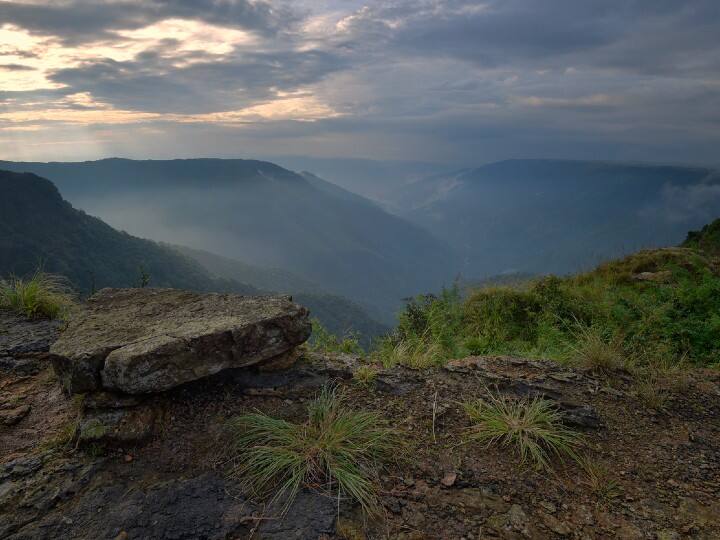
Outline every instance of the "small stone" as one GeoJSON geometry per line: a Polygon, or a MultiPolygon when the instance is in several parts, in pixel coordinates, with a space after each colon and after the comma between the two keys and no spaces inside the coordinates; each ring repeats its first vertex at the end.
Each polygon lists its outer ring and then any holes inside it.
{"type": "Polygon", "coordinates": [[[662,270],[664,271],[652,272],[646,271],[633,275],[633,279],[637,281],[646,281],[658,283],[669,283],[672,279],[672,272],[669,270],[662,270]]]}
{"type": "Polygon", "coordinates": [[[528,520],[527,516],[520,505],[514,503],[510,508],[508,512],[508,522],[514,527],[519,530],[523,529],[527,523],[528,520]]]}
{"type": "Polygon", "coordinates": [[[441,484],[446,487],[450,487],[453,486],[457,478],[457,473],[455,472],[449,471],[451,472],[446,472],[441,480],[441,484]]]}
{"type": "Polygon", "coordinates": [[[551,515],[542,512],[538,515],[540,515],[541,520],[546,527],[553,532],[561,536],[568,536],[572,531],[568,524],[564,522],[559,521],[558,519],[551,515]]]}

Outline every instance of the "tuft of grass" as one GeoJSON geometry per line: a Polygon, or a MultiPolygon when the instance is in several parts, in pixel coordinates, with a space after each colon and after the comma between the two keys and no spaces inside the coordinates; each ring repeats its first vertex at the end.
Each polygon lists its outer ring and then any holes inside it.
{"type": "Polygon", "coordinates": [[[0,280],[0,308],[10,309],[29,318],[48,318],[53,319],[65,317],[74,304],[69,288],[61,277],[37,271],[31,278],[27,279],[12,277],[0,280]]]}
{"type": "Polygon", "coordinates": [[[378,370],[374,366],[370,365],[362,365],[356,369],[353,373],[353,381],[357,384],[367,387],[371,386],[374,382],[378,374],[378,370]]]}
{"type": "Polygon", "coordinates": [[[430,367],[442,365],[446,357],[442,348],[438,343],[422,339],[413,339],[397,341],[391,338],[382,339],[374,356],[380,360],[384,368],[390,368],[400,364],[415,369],[425,369],[430,367]]]}
{"type": "Polygon", "coordinates": [[[324,387],[314,401],[308,405],[308,419],[299,425],[258,412],[235,417],[229,423],[236,459],[233,474],[243,486],[262,498],[271,495],[270,503],[283,501],[283,512],[287,511],[299,491],[304,487],[333,494],[339,499],[349,499],[359,503],[365,512],[376,515],[379,510],[377,495],[377,479],[381,461],[392,456],[399,442],[395,431],[388,427],[376,413],[350,410],[346,406],[342,396],[336,388],[324,387]]]}
{"type": "Polygon", "coordinates": [[[601,500],[607,503],[622,495],[622,489],[618,482],[612,479],[609,474],[607,468],[600,463],[589,458],[583,458],[578,461],[585,474],[584,483],[588,486],[593,494],[601,500]]]}
{"type": "Polygon", "coordinates": [[[649,374],[644,378],[636,380],[634,384],[634,392],[635,396],[642,404],[651,409],[659,411],[664,409],[668,400],[668,394],[658,379],[654,374],[649,374]]]}
{"type": "Polygon", "coordinates": [[[623,369],[626,363],[623,349],[619,340],[615,339],[607,339],[598,329],[590,327],[582,327],[576,334],[575,344],[571,346],[572,359],[577,364],[595,372],[608,374],[623,369]]]}
{"type": "Polygon", "coordinates": [[[489,393],[489,398],[463,403],[464,408],[473,424],[469,431],[469,439],[492,444],[498,444],[512,448],[518,452],[522,463],[531,460],[538,469],[550,469],[551,457],[578,459],[577,450],[582,441],[581,435],[563,425],[561,414],[550,401],[538,397],[532,398],[515,398],[489,393]]]}

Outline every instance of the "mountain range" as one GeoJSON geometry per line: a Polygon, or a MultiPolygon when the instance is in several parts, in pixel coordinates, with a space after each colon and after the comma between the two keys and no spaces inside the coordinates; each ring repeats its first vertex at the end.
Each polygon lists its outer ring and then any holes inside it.
{"type": "MultiPolygon", "coordinates": [[[[564,274],[584,270],[604,260],[644,248],[679,244],[688,230],[697,228],[720,215],[720,174],[713,168],[590,161],[542,160],[511,160],[453,171],[449,165],[312,158],[282,158],[303,172],[295,172],[265,161],[210,159],[143,161],[116,159],[74,163],[0,162],[0,168],[37,173],[50,179],[73,205],[130,234],[159,242],[163,252],[183,256],[185,282],[197,282],[200,270],[214,280],[226,281],[249,288],[336,297],[335,306],[350,301],[370,319],[390,326],[405,297],[440,289],[461,275],[463,284],[504,282],[512,275],[564,274]],[[330,183],[317,173],[329,174],[330,183]]],[[[163,269],[154,269],[156,284],[163,281],[163,269]]]]}
{"type": "Polygon", "coordinates": [[[451,281],[458,267],[452,249],[419,226],[385,211],[376,204],[313,175],[296,173],[268,162],[249,160],[197,159],[158,161],[137,161],[121,159],[108,159],[78,163],[20,163],[0,162],[0,169],[32,172],[50,179],[73,205],[101,218],[114,227],[142,237],[203,250],[261,267],[281,268],[307,281],[319,284],[324,291],[346,297],[360,304],[384,322],[390,322],[403,299],[421,291],[434,290],[451,281]]]}
{"type": "Polygon", "coordinates": [[[139,238],[113,228],[99,219],[75,208],[63,198],[52,182],[30,173],[17,173],[0,170],[0,255],[0,276],[31,274],[40,267],[45,271],[65,276],[77,291],[86,294],[106,286],[121,287],[141,285],[143,273],[150,280],[149,285],[157,287],[171,287],[203,291],[231,292],[248,295],[260,295],[272,292],[290,293],[331,331],[340,335],[350,332],[360,333],[366,346],[370,339],[386,331],[386,327],[368,316],[359,306],[342,297],[325,293],[318,287],[281,270],[262,268],[207,253],[139,238]]]}
{"type": "Polygon", "coordinates": [[[605,260],[646,248],[679,244],[684,238],[687,230],[697,228],[720,216],[720,173],[710,168],[582,161],[542,160],[508,160],[470,169],[438,174],[400,187],[386,197],[388,205],[397,208],[400,216],[428,230],[451,246],[462,260],[462,274],[470,278],[486,277],[504,273],[561,274],[583,270],[605,260]]]}

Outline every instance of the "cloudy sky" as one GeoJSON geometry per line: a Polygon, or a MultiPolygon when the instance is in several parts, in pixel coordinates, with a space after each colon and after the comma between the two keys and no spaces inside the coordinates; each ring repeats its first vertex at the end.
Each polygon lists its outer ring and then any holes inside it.
{"type": "Polygon", "coordinates": [[[468,165],[512,157],[560,157],[720,164],[720,1],[716,0],[366,0],[305,0],[293,1],[237,0],[0,0],[0,159],[67,160],[113,156],[152,157],[299,155],[440,161],[468,165]]]}

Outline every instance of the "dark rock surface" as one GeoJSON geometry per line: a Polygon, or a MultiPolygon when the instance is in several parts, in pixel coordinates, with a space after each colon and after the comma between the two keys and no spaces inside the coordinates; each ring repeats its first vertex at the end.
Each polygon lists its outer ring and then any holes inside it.
{"type": "Polygon", "coordinates": [[[45,319],[28,319],[11,311],[5,310],[0,310],[0,372],[13,373],[20,375],[33,375],[45,367],[49,359],[48,354],[50,346],[57,338],[59,330],[63,323],[59,321],[53,321],[45,319]]]}
{"type": "Polygon", "coordinates": [[[201,294],[171,289],[104,289],[90,299],[85,309],[72,318],[66,329],[52,347],[53,364],[66,389],[72,393],[91,391],[103,388],[133,394],[160,392],[190,381],[199,379],[229,368],[244,367],[271,360],[290,351],[308,338],[311,330],[306,309],[294,303],[287,296],[255,297],[221,294],[201,294]]]}
{"type": "Polygon", "coordinates": [[[248,538],[253,530],[256,538],[271,540],[294,538],[315,539],[334,530],[336,510],[333,500],[310,492],[302,492],[282,520],[277,518],[278,508],[264,509],[244,498],[226,476],[217,472],[207,472],[187,477],[177,475],[155,478],[145,474],[140,476],[131,468],[111,463],[109,459],[98,459],[88,464],[79,460],[64,460],[43,466],[41,457],[30,460],[12,462],[0,470],[0,504],[14,502],[19,509],[0,524],[0,537],[10,540],[101,539],[130,538],[134,540],[178,540],[248,538]]]}

